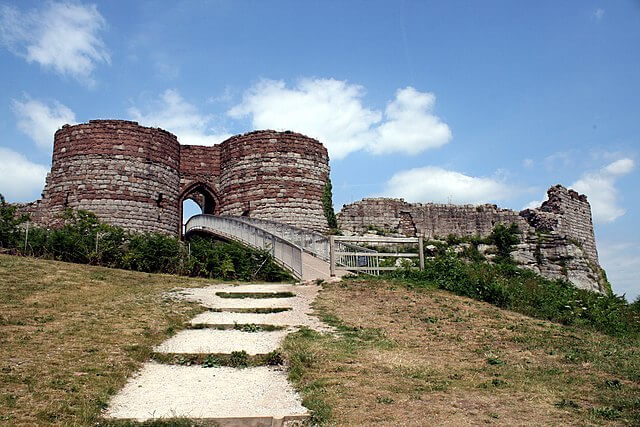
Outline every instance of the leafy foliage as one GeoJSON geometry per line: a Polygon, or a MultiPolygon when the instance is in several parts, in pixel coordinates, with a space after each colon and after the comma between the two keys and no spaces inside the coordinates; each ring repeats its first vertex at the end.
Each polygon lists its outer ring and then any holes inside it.
{"type": "Polygon", "coordinates": [[[338,229],[337,221],[333,206],[332,195],[332,184],[330,178],[328,178],[325,184],[323,191],[322,198],[322,202],[324,214],[327,220],[328,225],[330,229],[338,229]]]}
{"type": "Polygon", "coordinates": [[[27,246],[23,247],[24,233],[20,226],[27,218],[23,216],[16,216],[15,207],[7,205],[2,197],[0,201],[0,245],[27,255],[77,263],[98,265],[154,273],[166,273],[224,279],[278,281],[288,280],[291,276],[275,264],[269,252],[249,249],[238,244],[221,242],[200,236],[193,237],[190,242],[190,251],[178,238],[156,233],[130,233],[121,228],[101,223],[92,212],[67,210],[63,215],[64,224],[61,228],[49,230],[41,228],[30,228],[27,246]]]}
{"type": "Polygon", "coordinates": [[[511,223],[508,227],[503,224],[497,224],[494,228],[488,239],[491,244],[493,244],[497,247],[496,262],[512,262],[512,259],[510,255],[514,245],[518,244],[520,240],[519,236],[520,232],[519,228],[516,223],[511,223]]]}
{"type": "Polygon", "coordinates": [[[640,333],[640,299],[630,305],[622,296],[606,295],[579,289],[564,280],[548,280],[531,271],[518,268],[510,263],[492,264],[481,262],[466,262],[458,258],[451,250],[442,255],[426,262],[424,271],[403,269],[392,272],[391,276],[401,279],[411,287],[425,287],[434,286],[464,296],[487,302],[531,316],[564,324],[589,327],[611,335],[621,336],[632,335],[637,337],[640,333]]]}
{"type": "Polygon", "coordinates": [[[1,193],[0,195],[0,247],[5,248],[15,247],[18,243],[20,239],[20,235],[19,226],[28,220],[28,215],[16,215],[16,207],[6,203],[5,199],[1,193]]]}

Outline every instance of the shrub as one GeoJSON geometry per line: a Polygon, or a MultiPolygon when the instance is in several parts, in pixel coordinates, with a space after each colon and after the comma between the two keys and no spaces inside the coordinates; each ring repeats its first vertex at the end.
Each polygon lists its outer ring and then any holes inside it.
{"type": "MultiPolygon", "coordinates": [[[[175,237],[154,233],[130,233],[121,228],[101,223],[92,212],[66,210],[63,215],[64,225],[58,229],[48,230],[36,227],[30,229],[27,247],[24,254],[70,262],[92,264],[155,273],[181,274],[212,278],[248,280],[258,279],[268,281],[290,280],[291,276],[275,264],[269,252],[249,249],[238,244],[222,242],[196,235],[190,242],[190,255],[183,243],[175,237]]],[[[15,208],[4,204],[0,204],[2,211],[0,230],[4,239],[2,243],[14,248],[19,244],[21,232],[18,226],[24,218],[15,218],[15,208]]]]}
{"type": "Polygon", "coordinates": [[[328,178],[323,189],[322,200],[323,209],[327,222],[329,228],[334,230],[338,228],[336,216],[334,211],[332,197],[332,184],[330,178],[328,178]]]}
{"type": "Polygon", "coordinates": [[[6,203],[4,196],[0,193],[0,247],[5,248],[11,248],[16,247],[21,239],[20,225],[28,220],[28,215],[23,214],[21,215],[16,215],[17,210],[15,206],[12,206],[6,203]]]}
{"type": "Polygon", "coordinates": [[[568,325],[587,326],[608,334],[621,336],[632,335],[637,337],[640,332],[640,298],[631,305],[621,296],[601,294],[579,289],[564,280],[548,280],[529,270],[522,269],[510,264],[491,264],[480,262],[465,262],[457,258],[451,250],[431,260],[425,260],[425,271],[407,270],[396,270],[389,274],[394,277],[405,280],[411,287],[434,286],[464,296],[484,301],[531,316],[568,325]]]}
{"type": "Polygon", "coordinates": [[[518,244],[520,240],[519,236],[520,232],[519,228],[516,223],[511,223],[508,227],[503,224],[497,224],[494,228],[488,239],[489,242],[497,247],[497,253],[495,261],[498,263],[507,262],[512,262],[512,259],[510,255],[514,245],[518,244]]]}

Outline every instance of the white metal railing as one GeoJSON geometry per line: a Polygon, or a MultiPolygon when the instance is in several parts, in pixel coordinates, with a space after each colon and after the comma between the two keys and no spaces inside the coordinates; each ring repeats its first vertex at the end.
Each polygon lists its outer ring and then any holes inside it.
{"type": "Polygon", "coordinates": [[[271,254],[276,262],[287,269],[291,271],[296,278],[302,279],[302,248],[293,242],[255,225],[236,217],[223,217],[203,214],[197,215],[189,219],[185,226],[185,234],[193,230],[202,230],[211,232],[220,236],[239,241],[254,248],[268,250],[271,254]]]}
{"type": "Polygon", "coordinates": [[[254,225],[271,233],[302,248],[305,251],[325,261],[329,262],[329,241],[327,237],[320,233],[299,228],[278,222],[274,221],[247,217],[223,217],[230,218],[250,224],[254,225]]]}
{"type": "Polygon", "coordinates": [[[335,276],[336,270],[345,270],[357,272],[363,272],[368,274],[379,275],[380,271],[393,270],[400,268],[397,266],[380,266],[380,258],[392,257],[395,258],[407,258],[418,257],[420,270],[424,269],[423,237],[413,238],[379,237],[365,236],[329,236],[330,268],[330,275],[335,276]],[[379,252],[354,245],[353,243],[372,243],[385,245],[418,244],[418,253],[394,252],[379,252]]]}

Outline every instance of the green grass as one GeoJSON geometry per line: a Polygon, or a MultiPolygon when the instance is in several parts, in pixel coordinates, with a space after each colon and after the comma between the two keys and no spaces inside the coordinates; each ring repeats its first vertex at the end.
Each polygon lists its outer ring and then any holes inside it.
{"type": "Polygon", "coordinates": [[[167,292],[178,287],[199,287],[208,285],[212,281],[165,275],[141,273],[22,257],[0,255],[0,413],[1,421],[11,425],[94,425],[110,398],[151,355],[154,347],[185,327],[186,321],[205,309],[196,304],[174,299],[167,292]]]}
{"type": "Polygon", "coordinates": [[[280,298],[291,298],[297,296],[292,292],[216,292],[216,295],[221,298],[242,299],[257,299],[280,298]]]}

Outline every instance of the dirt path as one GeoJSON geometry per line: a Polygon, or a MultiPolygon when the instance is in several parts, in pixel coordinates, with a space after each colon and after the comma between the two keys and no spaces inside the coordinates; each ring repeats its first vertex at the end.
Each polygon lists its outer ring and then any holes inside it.
{"type": "MultiPolygon", "coordinates": [[[[143,368],[112,400],[105,414],[106,418],[142,421],[152,419],[181,417],[211,421],[224,425],[274,426],[291,424],[306,419],[309,415],[300,398],[288,382],[285,368],[281,366],[258,366],[241,368],[222,366],[216,364],[184,366],[150,361],[143,368]]],[[[287,333],[301,326],[322,330],[328,329],[316,318],[311,316],[311,305],[321,287],[314,285],[255,285],[218,285],[180,291],[179,296],[197,302],[210,309],[191,320],[191,329],[183,330],[157,347],[155,351],[158,355],[170,356],[183,354],[212,361],[239,357],[237,352],[245,352],[247,356],[263,356],[277,350],[287,333]],[[286,297],[263,298],[277,292],[286,297]]]]}

